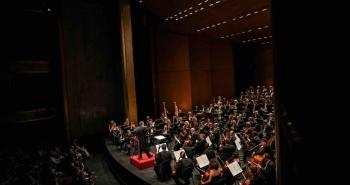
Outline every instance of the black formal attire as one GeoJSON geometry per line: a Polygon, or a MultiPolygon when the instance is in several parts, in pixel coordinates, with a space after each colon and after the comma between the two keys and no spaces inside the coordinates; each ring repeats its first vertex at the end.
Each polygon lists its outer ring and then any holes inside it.
{"type": "Polygon", "coordinates": [[[149,129],[150,128],[139,126],[141,127],[138,127],[134,130],[135,134],[137,137],[139,141],[138,146],[138,155],[140,160],[142,157],[142,151],[144,151],[148,157],[149,158],[151,158],[152,155],[149,152],[149,148],[147,143],[146,134],[149,129]]]}
{"type": "Polygon", "coordinates": [[[169,180],[171,178],[172,170],[170,165],[172,160],[172,157],[171,152],[163,150],[163,151],[158,153],[155,158],[156,163],[154,167],[154,169],[156,173],[158,178],[163,181],[165,180],[169,180]]]}

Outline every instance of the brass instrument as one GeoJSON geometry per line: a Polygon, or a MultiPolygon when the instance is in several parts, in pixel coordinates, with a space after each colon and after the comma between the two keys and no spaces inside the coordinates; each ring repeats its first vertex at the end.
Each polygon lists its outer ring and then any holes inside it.
{"type": "Polygon", "coordinates": [[[179,110],[177,105],[175,101],[174,103],[174,112],[176,113],[174,113],[177,118],[179,115],[179,110]]]}
{"type": "Polygon", "coordinates": [[[167,113],[166,104],[163,100],[162,104],[163,102],[163,113],[164,117],[167,117],[167,113]]]}

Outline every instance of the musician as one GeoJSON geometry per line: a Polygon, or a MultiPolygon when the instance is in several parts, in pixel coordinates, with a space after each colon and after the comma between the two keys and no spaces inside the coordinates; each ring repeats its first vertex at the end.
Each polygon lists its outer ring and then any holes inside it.
{"type": "Polygon", "coordinates": [[[231,157],[236,149],[235,145],[231,145],[226,143],[225,140],[222,140],[220,145],[219,146],[219,154],[222,159],[225,160],[229,159],[229,157],[231,157]]]}
{"type": "Polygon", "coordinates": [[[149,147],[148,147],[146,135],[148,130],[149,130],[148,127],[143,126],[139,126],[134,130],[138,140],[138,158],[141,159],[142,159],[142,151],[144,151],[149,159],[150,158],[153,156],[149,153],[149,147]]]}
{"type": "Polygon", "coordinates": [[[205,146],[206,142],[204,133],[200,133],[198,136],[198,140],[197,138],[194,149],[196,154],[199,155],[200,155],[204,152],[205,148],[205,146]]]}
{"type": "Polygon", "coordinates": [[[205,150],[204,150],[203,154],[206,154],[208,158],[208,160],[214,159],[215,158],[215,154],[214,150],[210,147],[208,143],[205,143],[204,146],[205,146],[205,150]]]}
{"type": "Polygon", "coordinates": [[[161,144],[162,151],[156,154],[155,161],[154,169],[156,173],[158,178],[163,181],[168,180],[171,178],[172,171],[171,166],[172,157],[171,152],[167,151],[166,150],[167,146],[168,145],[164,144],[162,146],[161,144]]]}
{"type": "Polygon", "coordinates": [[[124,126],[126,127],[130,127],[130,122],[128,118],[126,118],[124,122],[124,126]]]}
{"type": "Polygon", "coordinates": [[[187,140],[185,141],[184,142],[184,143],[182,147],[185,151],[186,154],[188,158],[192,159],[194,154],[194,146],[193,148],[191,140],[187,140]]]}
{"type": "Polygon", "coordinates": [[[113,144],[118,144],[119,146],[120,142],[119,137],[121,133],[119,132],[121,132],[119,128],[118,126],[117,128],[117,124],[112,120],[111,119],[109,126],[109,130],[113,144]]]}
{"type": "Polygon", "coordinates": [[[132,130],[127,130],[127,133],[122,137],[120,149],[122,152],[122,150],[127,151],[127,155],[129,155],[130,157],[131,153],[131,143],[133,135],[131,131],[132,130]]]}
{"type": "Polygon", "coordinates": [[[210,185],[219,184],[218,182],[220,179],[222,175],[222,170],[223,169],[219,168],[219,162],[216,160],[214,159],[210,161],[209,168],[207,172],[205,173],[208,175],[204,175],[201,179],[200,183],[203,185],[210,185]]]}
{"type": "Polygon", "coordinates": [[[192,175],[192,172],[194,168],[194,165],[191,159],[190,158],[186,158],[186,154],[183,150],[180,154],[180,157],[178,161],[177,161],[175,165],[175,169],[173,172],[174,176],[173,178],[177,185],[182,184],[180,185],[185,185],[190,184],[189,179],[192,175]],[[183,182],[180,181],[185,181],[183,182]]]}
{"type": "Polygon", "coordinates": [[[269,154],[265,153],[265,157],[262,163],[263,175],[264,175],[266,179],[266,183],[269,185],[276,185],[276,167],[275,163],[273,159],[269,154]]]}

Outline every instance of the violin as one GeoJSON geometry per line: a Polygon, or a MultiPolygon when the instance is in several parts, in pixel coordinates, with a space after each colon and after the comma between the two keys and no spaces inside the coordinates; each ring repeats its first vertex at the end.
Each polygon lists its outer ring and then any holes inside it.
{"type": "Polygon", "coordinates": [[[201,179],[199,184],[202,185],[201,181],[202,182],[204,182],[208,180],[210,176],[210,170],[209,168],[206,172],[202,171],[205,173],[201,176],[201,179]]]}

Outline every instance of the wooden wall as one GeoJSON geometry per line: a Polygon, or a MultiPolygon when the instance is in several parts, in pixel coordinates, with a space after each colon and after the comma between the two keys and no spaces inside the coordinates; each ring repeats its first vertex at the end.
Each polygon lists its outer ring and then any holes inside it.
{"type": "Polygon", "coordinates": [[[197,38],[190,38],[190,57],[191,75],[192,93],[191,91],[192,101],[194,105],[205,105],[209,104],[211,99],[212,93],[212,79],[211,68],[210,49],[210,45],[208,40],[197,38]]]}
{"type": "Polygon", "coordinates": [[[161,107],[162,102],[165,101],[169,111],[173,112],[173,101],[176,101],[178,106],[183,108],[185,110],[190,110],[192,105],[191,90],[191,82],[190,67],[188,37],[158,30],[156,36],[156,40],[155,44],[156,50],[156,74],[159,106],[161,107]]]}
{"type": "Polygon", "coordinates": [[[212,88],[213,96],[220,96],[233,97],[234,95],[234,79],[233,70],[234,72],[233,63],[233,53],[231,44],[227,42],[215,42],[211,44],[211,51],[210,55],[211,63],[212,85],[212,88]]]}
{"type": "Polygon", "coordinates": [[[270,46],[261,46],[263,47],[258,47],[256,53],[256,68],[257,70],[256,79],[258,83],[258,84],[269,85],[273,85],[273,77],[274,79],[273,72],[274,67],[273,64],[273,48],[270,46]]]}
{"type": "Polygon", "coordinates": [[[156,69],[156,85],[158,97],[158,106],[162,109],[162,101],[166,101],[168,110],[172,112],[174,108],[173,101],[176,101],[179,107],[186,111],[190,111],[194,105],[206,105],[210,103],[213,96],[234,96],[233,54],[231,44],[227,42],[214,42],[206,39],[190,36],[182,35],[164,30],[160,28],[156,33],[155,43],[156,69]]]}

